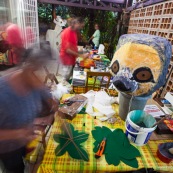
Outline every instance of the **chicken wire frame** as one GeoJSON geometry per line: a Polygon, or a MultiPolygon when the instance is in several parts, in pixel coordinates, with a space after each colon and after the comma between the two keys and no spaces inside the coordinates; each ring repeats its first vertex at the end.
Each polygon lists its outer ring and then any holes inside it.
{"type": "Polygon", "coordinates": [[[34,46],[39,48],[39,34],[38,19],[38,15],[37,0],[19,0],[18,3],[17,18],[17,22],[20,27],[22,31],[22,37],[24,41],[24,47],[27,48],[34,45],[34,46]],[[27,29],[28,27],[28,31],[27,29]]]}

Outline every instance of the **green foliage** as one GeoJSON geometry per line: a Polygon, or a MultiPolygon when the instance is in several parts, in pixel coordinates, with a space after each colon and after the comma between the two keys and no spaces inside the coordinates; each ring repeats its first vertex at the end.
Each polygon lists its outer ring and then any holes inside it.
{"type": "Polygon", "coordinates": [[[76,16],[80,16],[85,18],[85,26],[83,30],[83,35],[86,39],[87,40],[93,35],[94,31],[94,24],[97,23],[99,24],[101,33],[100,43],[105,44],[103,43],[107,43],[108,44],[108,48],[106,50],[107,54],[110,59],[112,58],[112,55],[111,56],[109,55],[114,53],[118,41],[117,28],[117,13],[116,13],[109,11],[96,10],[90,9],[78,8],[78,10],[75,9],[77,8],[72,7],[70,8],[69,9],[69,14],[73,14],[76,16]]]}
{"type": "MultiPolygon", "coordinates": [[[[117,41],[118,43],[117,27],[117,13],[112,12],[110,11],[106,11],[89,9],[73,7],[62,6],[58,5],[60,6],[56,6],[56,15],[60,15],[62,18],[66,18],[67,19],[71,14],[85,18],[85,26],[82,32],[83,36],[84,36],[85,40],[89,40],[89,38],[93,35],[94,31],[94,24],[97,23],[100,25],[101,36],[100,41],[101,44],[107,43],[106,50],[108,57],[111,59],[116,47],[117,41]],[[110,56],[109,54],[111,54],[111,58],[110,56]]],[[[47,23],[52,23],[53,19],[52,18],[52,11],[53,5],[49,4],[38,3],[38,11],[39,21],[41,21],[47,23]]]]}
{"type": "Polygon", "coordinates": [[[52,6],[53,5],[49,4],[38,3],[38,13],[39,21],[42,22],[48,23],[52,22],[52,6]]]}

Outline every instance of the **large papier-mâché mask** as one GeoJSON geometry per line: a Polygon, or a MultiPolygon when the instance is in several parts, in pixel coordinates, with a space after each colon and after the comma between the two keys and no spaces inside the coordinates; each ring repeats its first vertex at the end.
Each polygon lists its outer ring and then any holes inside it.
{"type": "Polygon", "coordinates": [[[171,48],[171,44],[166,39],[161,37],[144,34],[128,34],[120,37],[117,47],[117,49],[112,60],[110,67],[110,73],[114,76],[113,83],[118,90],[125,93],[136,96],[146,96],[150,95],[159,88],[165,84],[166,76],[171,57],[172,52],[171,48]]]}

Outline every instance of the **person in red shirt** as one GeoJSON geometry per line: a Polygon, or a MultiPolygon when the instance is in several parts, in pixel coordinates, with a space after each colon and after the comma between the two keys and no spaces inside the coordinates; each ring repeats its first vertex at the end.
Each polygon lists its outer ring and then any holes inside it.
{"type": "Polygon", "coordinates": [[[71,26],[67,27],[69,28],[64,29],[61,35],[61,39],[60,54],[60,58],[61,62],[60,69],[59,73],[67,80],[69,79],[73,69],[73,67],[75,64],[76,58],[79,57],[83,57],[84,59],[88,57],[88,54],[80,54],[78,53],[77,42],[78,44],[77,32],[83,28],[84,26],[84,20],[80,17],[75,17],[77,18],[73,18],[71,22],[71,26]]]}

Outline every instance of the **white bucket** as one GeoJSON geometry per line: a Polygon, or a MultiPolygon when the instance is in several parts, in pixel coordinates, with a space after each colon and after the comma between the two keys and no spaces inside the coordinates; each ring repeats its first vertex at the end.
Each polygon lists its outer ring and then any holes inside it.
{"type": "Polygon", "coordinates": [[[152,127],[156,122],[155,118],[141,110],[136,110],[129,112],[129,113],[125,122],[126,134],[129,140],[136,144],[137,146],[141,146],[145,145],[148,141],[153,131],[156,129],[157,125],[153,127],[152,127]],[[142,127],[138,125],[136,125],[140,123],[142,123],[146,125],[146,127],[142,127]]]}

